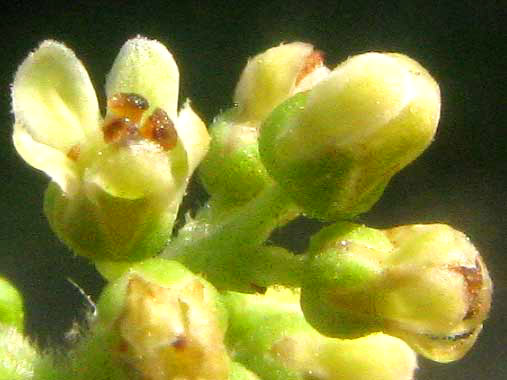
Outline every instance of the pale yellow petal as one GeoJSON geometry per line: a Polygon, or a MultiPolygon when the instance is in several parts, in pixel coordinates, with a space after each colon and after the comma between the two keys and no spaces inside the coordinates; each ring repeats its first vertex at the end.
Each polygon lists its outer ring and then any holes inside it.
{"type": "Polygon", "coordinates": [[[291,91],[295,87],[298,75],[305,64],[305,59],[313,52],[313,46],[309,44],[300,42],[286,44],[271,48],[249,60],[245,68],[242,73],[234,94],[234,102],[237,103],[246,119],[259,120],[263,120],[272,110],[276,106],[291,95],[291,91]]]}
{"type": "Polygon", "coordinates": [[[415,93],[410,74],[400,61],[393,57],[373,52],[352,57],[333,70],[329,76],[314,87],[308,99],[305,111],[302,116],[302,123],[314,130],[313,135],[320,139],[326,136],[331,144],[342,145],[365,138],[397,116],[413,98],[415,93]],[[315,132],[318,126],[319,133],[315,132]]]}
{"type": "Polygon", "coordinates": [[[108,98],[117,93],[134,93],[142,96],[148,100],[151,108],[159,107],[165,110],[171,119],[175,120],[177,113],[177,108],[179,77],[178,69],[173,57],[164,45],[157,41],[147,39],[143,37],[137,37],[126,42],[121,49],[107,78],[106,85],[106,94],[108,98]]]}
{"type": "Polygon", "coordinates": [[[151,194],[168,194],[177,193],[177,187],[168,155],[160,147],[150,142],[143,141],[119,149],[112,147],[104,149],[91,166],[85,170],[84,181],[88,184],[95,184],[111,195],[117,197],[128,199],[137,199],[145,197],[151,194]]]}
{"type": "Polygon", "coordinates": [[[14,127],[13,140],[16,150],[26,162],[35,168],[43,171],[55,182],[59,185],[62,190],[69,195],[73,194],[77,191],[79,184],[79,180],[75,163],[62,152],[56,149],[41,143],[35,141],[22,125],[16,124],[14,127]]]}
{"type": "Polygon", "coordinates": [[[210,137],[204,123],[192,109],[189,102],[187,100],[179,113],[178,119],[175,127],[182,144],[187,155],[188,175],[191,175],[192,173],[207,153],[210,141],[210,137]]]}
{"type": "Polygon", "coordinates": [[[13,109],[16,122],[22,125],[35,141],[65,152],[75,145],[82,142],[86,137],[97,133],[100,119],[98,104],[94,89],[87,73],[83,65],[69,48],[58,42],[48,40],[43,42],[38,49],[29,55],[18,69],[12,88],[13,109]]]}

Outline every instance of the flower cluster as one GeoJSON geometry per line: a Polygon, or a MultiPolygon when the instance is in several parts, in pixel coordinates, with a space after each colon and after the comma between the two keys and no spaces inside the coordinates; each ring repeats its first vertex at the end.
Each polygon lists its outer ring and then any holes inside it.
{"type": "Polygon", "coordinates": [[[351,220],[372,208],[393,176],[422,153],[434,137],[440,114],[440,87],[422,66],[402,54],[370,52],[349,58],[332,70],[325,66],[322,53],[306,43],[296,42],[273,47],[249,60],[234,91],[234,106],[216,118],[208,129],[186,101],[178,113],[179,71],[172,56],[163,44],[139,36],[124,43],[106,80],[107,109],[102,113],[86,69],[69,48],[55,41],[44,41],[19,67],[12,86],[14,125],[13,139],[17,152],[29,164],[52,178],[44,197],[44,211],[54,232],[76,254],[89,258],[107,281],[85,332],[66,353],[40,353],[23,335],[23,303],[20,295],[8,281],[0,278],[0,379],[16,380],[92,379],[97,380],[309,380],[346,379],[413,380],[419,354],[441,363],[459,359],[472,347],[490,310],[492,283],[482,257],[465,235],[443,224],[411,225],[382,230],[356,224],[351,220]],[[270,242],[271,232],[299,216],[311,216],[328,223],[310,238],[308,251],[298,254],[270,242]],[[210,196],[209,201],[193,214],[187,215],[183,226],[173,234],[176,217],[190,178],[199,165],[199,178],[210,196]]]}

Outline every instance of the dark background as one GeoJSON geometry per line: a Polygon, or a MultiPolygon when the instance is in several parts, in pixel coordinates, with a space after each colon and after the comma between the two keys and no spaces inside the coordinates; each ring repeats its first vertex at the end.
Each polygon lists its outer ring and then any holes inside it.
{"type": "MultiPolygon", "coordinates": [[[[482,253],[495,283],[494,303],[491,315],[477,344],[464,360],[443,366],[422,359],[418,379],[490,380],[507,378],[506,329],[506,257],[504,232],[506,228],[506,124],[500,112],[505,109],[505,78],[501,63],[505,64],[505,32],[500,31],[506,15],[498,0],[452,2],[412,1],[399,2],[351,1],[328,3],[252,2],[252,6],[238,3],[136,1],[132,2],[111,1],[86,6],[39,2],[35,5],[17,3],[1,10],[0,37],[0,129],[1,190],[0,203],[0,273],[13,281],[23,293],[27,308],[27,331],[41,344],[58,343],[73,321],[83,317],[86,301],[65,278],[70,277],[95,298],[102,285],[101,279],[85,261],[75,258],[52,234],[42,213],[42,193],[48,181],[44,175],[28,167],[16,154],[11,143],[10,84],[17,66],[43,39],[52,38],[64,42],[75,51],[87,68],[100,98],[106,74],[120,47],[127,38],[140,34],[162,41],[171,49],[180,67],[182,100],[190,96],[196,109],[208,122],[219,111],[231,105],[231,94],[240,72],[248,57],[283,41],[304,40],[326,52],[328,65],[333,66],[350,55],[373,50],[402,52],[416,59],[434,75],[441,87],[443,107],[437,139],[425,154],[393,180],[382,199],[361,221],[379,227],[422,222],[445,222],[467,233],[482,253]]],[[[316,225],[299,220],[286,233],[285,240],[296,247],[316,225]]]]}

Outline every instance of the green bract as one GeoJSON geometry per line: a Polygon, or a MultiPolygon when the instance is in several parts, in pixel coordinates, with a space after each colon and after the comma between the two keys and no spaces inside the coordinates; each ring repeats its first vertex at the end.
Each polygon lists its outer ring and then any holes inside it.
{"type": "Polygon", "coordinates": [[[261,158],[269,173],[308,214],[321,218],[334,220],[353,217],[368,210],[379,198],[391,177],[419,155],[431,142],[437,126],[440,110],[440,98],[438,86],[424,68],[414,61],[400,54],[365,53],[348,59],[307,92],[290,98],[276,109],[262,125],[259,144],[261,158]]]}
{"type": "Polygon", "coordinates": [[[173,58],[166,48],[158,42],[140,37],[127,41],[122,48],[107,79],[106,88],[108,108],[105,118],[101,118],[95,93],[86,70],[71,50],[58,42],[46,41],[22,63],[16,75],[12,89],[13,108],[15,117],[14,142],[18,153],[31,165],[47,173],[53,180],[46,193],[45,212],[53,229],[77,254],[105,260],[131,260],[153,255],[164,246],[171,234],[172,226],[189,178],[206,152],[209,139],[204,124],[186,102],[180,113],[176,113],[178,93],[178,70],[173,58]]]}

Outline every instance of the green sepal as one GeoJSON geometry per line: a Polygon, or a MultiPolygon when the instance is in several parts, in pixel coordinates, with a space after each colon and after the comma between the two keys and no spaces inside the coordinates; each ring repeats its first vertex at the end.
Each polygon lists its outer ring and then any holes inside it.
{"type": "Polygon", "coordinates": [[[373,305],[373,298],[377,284],[382,275],[382,269],[381,264],[392,250],[392,245],[387,237],[380,231],[356,224],[341,222],[324,228],[312,237],[305,270],[301,298],[301,305],[307,320],[312,326],[325,335],[343,338],[354,338],[382,330],[382,318],[369,309],[367,305],[373,305]]]}
{"type": "Polygon", "coordinates": [[[199,168],[199,178],[210,195],[226,204],[240,204],[253,198],[271,181],[259,156],[258,145],[258,124],[245,122],[241,123],[236,123],[238,108],[233,108],[218,117],[210,127],[211,140],[210,147],[205,159],[199,168]]]}
{"type": "Polygon", "coordinates": [[[114,197],[97,188],[92,197],[82,191],[72,197],[68,196],[52,181],[46,190],[44,200],[44,212],[53,230],[61,240],[65,243],[77,254],[95,260],[126,261],[135,261],[155,255],[163,249],[170,237],[177,210],[177,205],[166,204],[161,200],[148,197],[133,200],[114,197]]]}

